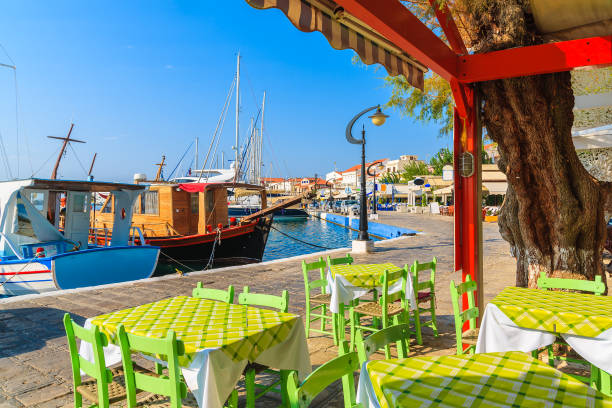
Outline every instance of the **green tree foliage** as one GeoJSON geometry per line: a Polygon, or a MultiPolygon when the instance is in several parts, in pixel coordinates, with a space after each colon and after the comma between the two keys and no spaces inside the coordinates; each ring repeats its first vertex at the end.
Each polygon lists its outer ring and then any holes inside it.
{"type": "Polygon", "coordinates": [[[385,85],[392,88],[392,93],[390,98],[386,105],[395,109],[403,115],[413,117],[417,122],[428,123],[436,123],[440,125],[439,132],[439,137],[447,136],[452,133],[453,125],[453,98],[449,83],[436,74],[430,74],[425,78],[424,85],[424,92],[409,85],[403,76],[392,77],[388,76],[385,79],[385,85]]]}
{"type": "Polygon", "coordinates": [[[445,165],[453,165],[453,152],[449,148],[445,147],[439,150],[430,160],[430,164],[433,168],[433,175],[442,175],[442,170],[445,165]]]}
{"type": "Polygon", "coordinates": [[[418,161],[414,162],[411,162],[404,167],[401,172],[401,182],[406,183],[412,180],[418,176],[426,175],[429,174],[428,165],[423,162],[418,161]]]}
{"type": "Polygon", "coordinates": [[[400,173],[396,172],[387,172],[379,178],[379,182],[385,184],[396,184],[401,182],[401,177],[400,173]]]}

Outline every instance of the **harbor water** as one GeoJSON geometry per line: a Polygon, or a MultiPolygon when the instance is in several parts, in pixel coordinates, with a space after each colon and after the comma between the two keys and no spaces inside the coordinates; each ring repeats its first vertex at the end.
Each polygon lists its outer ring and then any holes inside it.
{"type": "MultiPolygon", "coordinates": [[[[351,241],[357,238],[358,232],[320,219],[311,216],[306,219],[289,221],[279,221],[275,220],[270,231],[266,247],[262,261],[267,261],[290,257],[332,249],[347,247],[351,247],[351,241]]],[[[371,240],[378,240],[378,237],[370,236],[371,240]]]]}

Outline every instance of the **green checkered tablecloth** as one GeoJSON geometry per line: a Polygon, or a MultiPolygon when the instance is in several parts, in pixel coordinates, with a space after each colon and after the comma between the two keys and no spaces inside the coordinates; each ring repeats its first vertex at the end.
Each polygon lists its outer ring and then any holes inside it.
{"type": "Polygon", "coordinates": [[[366,368],[376,396],[382,408],[399,407],[430,407],[434,406],[455,407],[612,407],[612,400],[599,392],[522,352],[510,352],[455,356],[419,357],[403,359],[375,360],[367,363],[366,368]]]}
{"type": "Polygon", "coordinates": [[[379,287],[381,286],[380,279],[385,270],[396,271],[401,268],[399,268],[391,263],[385,263],[381,264],[367,264],[341,265],[331,266],[330,269],[332,276],[335,280],[336,275],[340,275],[346,279],[350,283],[354,286],[371,289],[379,287]]]}
{"type": "Polygon", "coordinates": [[[209,348],[220,348],[234,361],[248,360],[253,362],[261,352],[285,340],[298,319],[296,315],[269,310],[183,296],[179,296],[99,316],[92,319],[92,324],[97,325],[114,343],[118,325],[123,324],[127,332],[148,337],[164,337],[169,329],[175,330],[178,339],[185,343],[185,356],[178,360],[181,366],[188,366],[197,352],[209,348]]]}
{"type": "Polygon", "coordinates": [[[612,328],[612,297],[556,291],[551,291],[512,287],[507,287],[490,302],[497,306],[500,310],[518,326],[529,329],[533,329],[557,333],[565,333],[588,337],[596,337],[608,329],[612,328]]]}

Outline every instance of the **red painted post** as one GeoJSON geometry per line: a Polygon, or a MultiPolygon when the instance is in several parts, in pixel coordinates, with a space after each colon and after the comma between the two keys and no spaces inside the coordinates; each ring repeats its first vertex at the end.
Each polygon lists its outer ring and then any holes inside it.
{"type": "MultiPolygon", "coordinates": [[[[454,226],[455,244],[455,270],[462,270],[462,281],[468,274],[477,284],[478,289],[475,297],[476,305],[482,307],[483,303],[482,290],[482,215],[481,170],[481,130],[477,115],[478,110],[478,100],[471,88],[463,86],[463,91],[470,106],[468,113],[465,117],[461,117],[458,108],[454,109],[454,148],[455,222],[454,226]],[[466,172],[469,160],[463,156],[467,153],[471,154],[471,172],[466,172]]],[[[467,295],[462,298],[463,310],[467,309],[467,295]]]]}

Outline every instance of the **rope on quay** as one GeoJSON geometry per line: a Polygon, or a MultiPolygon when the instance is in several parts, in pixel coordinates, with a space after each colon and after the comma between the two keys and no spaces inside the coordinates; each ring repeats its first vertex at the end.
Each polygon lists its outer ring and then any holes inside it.
{"type": "Polygon", "coordinates": [[[298,242],[315,247],[328,250],[335,249],[337,248],[335,248],[327,247],[318,245],[304,241],[287,234],[271,225],[270,228],[271,228],[283,235],[298,242]]]}

